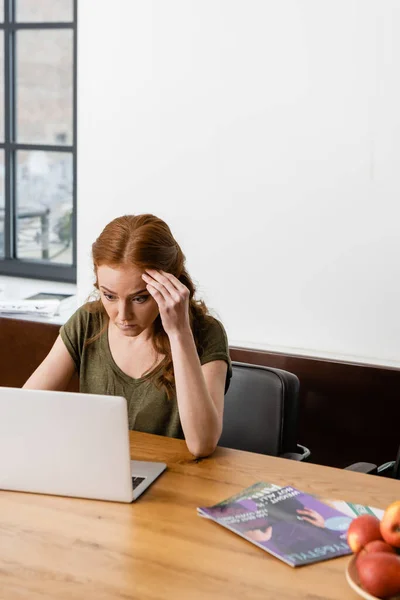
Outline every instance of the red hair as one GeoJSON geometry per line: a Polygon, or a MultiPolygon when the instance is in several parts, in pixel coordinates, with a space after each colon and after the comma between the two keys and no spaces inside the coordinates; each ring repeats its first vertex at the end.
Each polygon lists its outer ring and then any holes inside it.
{"type": "MultiPolygon", "coordinates": [[[[135,266],[144,270],[150,268],[167,272],[172,274],[180,280],[189,290],[189,312],[190,324],[198,352],[200,356],[203,350],[201,334],[207,319],[208,311],[205,303],[194,299],[196,289],[185,267],[185,257],[180,247],[174,238],[168,225],[162,220],[150,214],[128,215],[119,217],[108,223],[92,246],[92,252],[95,275],[96,279],[95,286],[98,290],[97,268],[103,264],[114,268],[124,266],[135,266]]],[[[163,328],[159,314],[154,322],[152,342],[157,353],[165,356],[162,369],[155,380],[156,386],[165,388],[169,399],[175,391],[172,357],[168,335],[163,328]]],[[[106,317],[108,316],[100,299],[86,305],[88,312],[100,312],[106,317]]],[[[106,329],[108,323],[96,336],[86,342],[90,343],[99,337],[106,329]]]]}

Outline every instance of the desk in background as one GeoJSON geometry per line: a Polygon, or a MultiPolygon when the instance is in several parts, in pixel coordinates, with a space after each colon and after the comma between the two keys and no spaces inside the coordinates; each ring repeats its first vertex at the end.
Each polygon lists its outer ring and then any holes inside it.
{"type": "Polygon", "coordinates": [[[349,556],[294,569],[218,525],[196,516],[196,507],[213,504],[260,480],[295,486],[311,494],[363,503],[382,508],[400,497],[400,482],[331,468],[220,448],[210,458],[197,461],[189,454],[183,441],[131,432],[131,456],[140,460],[159,460],[167,463],[168,469],[136,502],[131,505],[0,491],[0,598],[6,600],[199,600],[214,599],[223,600],[310,599],[355,600],[356,596],[346,583],[344,572],[349,556]]]}

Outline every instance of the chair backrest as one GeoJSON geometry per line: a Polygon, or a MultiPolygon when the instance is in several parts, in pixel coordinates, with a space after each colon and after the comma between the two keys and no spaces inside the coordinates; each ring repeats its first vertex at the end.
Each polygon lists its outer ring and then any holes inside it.
{"type": "Polygon", "coordinates": [[[299,381],[296,375],[283,370],[237,362],[233,362],[233,376],[225,400],[223,430],[219,443],[220,446],[277,456],[287,452],[295,452],[297,447],[299,381]]]}

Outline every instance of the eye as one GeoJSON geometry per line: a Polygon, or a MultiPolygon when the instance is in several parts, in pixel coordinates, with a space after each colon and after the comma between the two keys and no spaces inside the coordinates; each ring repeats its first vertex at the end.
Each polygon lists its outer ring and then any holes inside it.
{"type": "Polygon", "coordinates": [[[109,301],[111,301],[115,299],[113,295],[108,294],[105,292],[103,292],[104,297],[109,301]]]}
{"type": "Polygon", "coordinates": [[[133,297],[133,302],[138,304],[142,304],[143,303],[147,300],[148,296],[138,296],[134,298],[133,297]]]}

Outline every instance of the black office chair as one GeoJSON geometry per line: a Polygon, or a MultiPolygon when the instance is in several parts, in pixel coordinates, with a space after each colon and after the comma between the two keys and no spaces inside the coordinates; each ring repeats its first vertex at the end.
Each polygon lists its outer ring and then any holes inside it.
{"type": "Polygon", "coordinates": [[[307,460],[310,455],[309,449],[297,443],[299,397],[299,381],[296,375],[283,370],[267,367],[237,362],[233,362],[233,375],[228,392],[225,397],[223,431],[219,442],[220,446],[297,460],[307,460]]]}
{"type": "Polygon", "coordinates": [[[397,457],[395,461],[390,461],[378,466],[376,464],[364,462],[355,463],[347,467],[345,469],[359,472],[397,479],[400,479],[400,445],[399,447],[397,457]]]}

